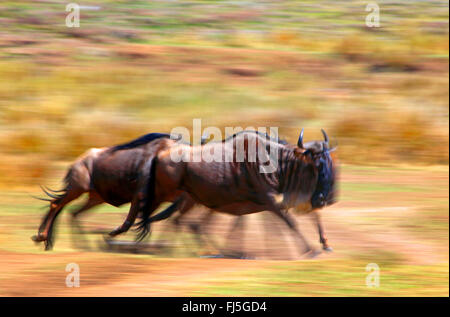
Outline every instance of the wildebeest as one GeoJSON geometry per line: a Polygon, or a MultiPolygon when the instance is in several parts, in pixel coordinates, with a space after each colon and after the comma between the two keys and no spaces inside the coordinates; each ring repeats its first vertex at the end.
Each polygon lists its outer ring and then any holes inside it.
{"type": "MultiPolygon", "coordinates": [[[[175,145],[175,141],[170,139],[170,135],[162,133],[149,133],[130,142],[123,144],[101,149],[95,148],[89,150],[78,158],[70,167],[64,179],[65,187],[60,191],[43,190],[51,199],[43,199],[50,201],[50,208],[43,220],[38,230],[38,234],[31,238],[36,242],[45,241],[46,250],[51,249],[54,222],[65,205],[76,199],[85,192],[89,194],[88,200],[78,209],[72,212],[73,219],[90,209],[105,202],[114,206],[119,206],[126,203],[132,202],[131,208],[136,210],[142,207],[142,202],[147,186],[148,175],[152,161],[157,152],[175,145]]],[[[178,204],[169,206],[164,212],[171,212],[181,208],[183,214],[187,213],[196,204],[187,193],[180,193],[178,204]]],[[[206,143],[206,136],[202,136],[201,144],[206,143]]],[[[197,231],[197,226],[190,226],[192,230],[197,231]]]]}
{"type": "Polygon", "coordinates": [[[161,148],[166,148],[175,141],[170,139],[170,134],[150,133],[125,144],[104,148],[95,148],[91,149],[78,158],[70,167],[64,179],[65,186],[62,190],[50,192],[44,189],[45,193],[50,197],[50,208],[43,220],[38,230],[38,234],[31,238],[37,242],[45,241],[46,250],[51,249],[52,245],[52,235],[54,221],[65,205],[87,192],[89,197],[85,204],[72,213],[74,217],[87,210],[104,202],[116,206],[131,202],[131,210],[138,210],[141,206],[149,178],[150,166],[153,158],[161,148]]]}
{"type": "MultiPolygon", "coordinates": [[[[304,211],[310,211],[335,202],[335,186],[336,168],[331,157],[328,138],[323,130],[325,141],[316,141],[303,145],[303,129],[296,146],[281,144],[255,133],[247,132],[238,133],[220,142],[200,146],[178,145],[159,151],[153,160],[149,175],[147,195],[142,205],[142,219],[138,226],[142,234],[148,234],[150,223],[159,217],[150,218],[151,213],[163,202],[175,200],[175,206],[181,202],[177,197],[185,190],[196,202],[215,210],[235,215],[243,215],[268,210],[282,218],[305,246],[304,252],[315,252],[298,229],[296,223],[286,211],[291,208],[297,208],[302,205],[304,211]],[[276,161],[269,161],[276,164],[276,170],[263,174],[267,154],[275,148],[276,161]],[[207,161],[203,160],[195,161],[194,157],[201,157],[203,152],[221,152],[222,160],[207,161]],[[241,155],[236,144],[243,144],[244,159],[241,161],[236,158],[241,155]],[[172,153],[182,153],[182,160],[174,160],[172,153]],[[259,151],[253,151],[248,144],[254,144],[259,151]],[[227,155],[233,160],[226,160],[227,155]],[[251,155],[254,160],[250,160],[251,155]]],[[[109,234],[115,236],[128,230],[136,219],[139,209],[131,208],[125,222],[109,234]]],[[[326,242],[321,236],[322,247],[327,248],[326,242]]],[[[319,232],[322,232],[319,217],[318,219],[319,232]]]]}

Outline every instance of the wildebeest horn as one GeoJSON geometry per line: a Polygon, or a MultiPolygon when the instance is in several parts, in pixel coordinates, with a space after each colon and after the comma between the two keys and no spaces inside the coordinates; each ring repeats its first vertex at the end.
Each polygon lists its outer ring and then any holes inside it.
{"type": "Polygon", "coordinates": [[[297,142],[298,147],[303,148],[303,139],[304,129],[302,128],[301,132],[298,139],[298,144],[297,142]]]}
{"type": "Polygon", "coordinates": [[[327,146],[328,146],[329,142],[329,139],[324,129],[321,129],[322,133],[324,137],[324,140],[327,146]]]}

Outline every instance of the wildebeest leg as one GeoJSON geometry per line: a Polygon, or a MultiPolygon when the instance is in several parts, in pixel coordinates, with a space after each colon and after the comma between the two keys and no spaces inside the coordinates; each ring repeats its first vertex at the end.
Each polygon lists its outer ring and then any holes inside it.
{"type": "Polygon", "coordinates": [[[317,252],[311,247],[309,243],[300,231],[294,219],[286,212],[279,210],[273,212],[282,219],[289,227],[295,235],[299,242],[303,243],[304,247],[302,251],[302,253],[307,253],[311,252],[311,256],[313,256],[317,255],[317,252]]]}
{"type": "Polygon", "coordinates": [[[264,252],[265,256],[269,258],[273,255],[272,252],[276,250],[275,254],[279,254],[280,250],[280,243],[283,243],[283,246],[288,244],[286,240],[286,237],[279,223],[278,218],[274,218],[269,212],[264,212],[261,214],[264,228],[264,237],[265,245],[264,252]]]}
{"type": "Polygon", "coordinates": [[[200,218],[202,219],[196,223],[190,223],[188,226],[195,236],[198,246],[201,247],[209,246],[211,249],[220,250],[220,249],[207,233],[206,229],[214,217],[215,212],[212,210],[208,210],[204,217],[200,218]]]}
{"type": "Polygon", "coordinates": [[[82,213],[94,207],[103,203],[104,201],[96,191],[89,192],[89,197],[85,204],[76,210],[72,212],[72,227],[76,230],[72,232],[80,234],[79,237],[73,237],[73,243],[77,246],[82,249],[90,249],[86,247],[87,243],[87,239],[81,238],[83,236],[84,232],[81,226],[78,221],[78,216],[82,213]],[[83,241],[78,241],[81,239],[83,241]]]}
{"type": "Polygon", "coordinates": [[[150,227],[150,223],[148,219],[155,209],[156,210],[162,201],[155,198],[163,196],[157,196],[155,189],[155,184],[156,158],[148,161],[142,166],[142,170],[145,171],[138,182],[138,189],[132,200],[130,209],[124,223],[109,233],[110,238],[129,230],[134,223],[139,212],[142,211],[142,219],[138,226],[139,233],[136,240],[140,241],[148,234],[150,227]]]}
{"type": "MultiPolygon", "coordinates": [[[[182,220],[185,216],[192,208],[196,203],[191,199],[186,199],[180,198],[165,210],[155,216],[151,217],[151,222],[158,221],[168,218],[167,210],[177,208],[173,205],[180,203],[179,214],[173,219],[172,223],[175,229],[175,234],[176,232],[178,238],[178,233],[182,224],[182,220]]],[[[207,245],[212,244],[208,239],[204,239],[204,235],[203,228],[208,225],[213,215],[213,211],[209,210],[206,214],[206,216],[196,223],[188,223],[187,227],[194,233],[196,242],[200,247],[207,245]]],[[[214,246],[215,250],[217,248],[214,246]]],[[[185,242],[185,240],[182,241],[185,242]]]]}
{"type": "Polygon", "coordinates": [[[45,249],[49,251],[52,247],[53,242],[52,241],[53,225],[56,218],[60,212],[61,212],[65,205],[79,197],[84,191],[80,188],[75,189],[68,189],[62,196],[51,201],[50,205],[50,209],[38,231],[38,235],[31,237],[36,242],[45,241],[45,249]]]}
{"type": "Polygon", "coordinates": [[[318,210],[315,210],[311,213],[317,227],[320,239],[320,242],[322,245],[323,250],[330,252],[334,250],[328,245],[328,241],[325,235],[321,219],[321,217],[318,210]]]}
{"type": "Polygon", "coordinates": [[[74,210],[72,213],[72,219],[76,219],[82,213],[98,205],[103,203],[104,201],[97,192],[93,191],[92,191],[90,192],[89,193],[89,197],[85,204],[78,209],[74,210]]]}
{"type": "Polygon", "coordinates": [[[242,231],[240,232],[241,236],[239,237],[238,238],[239,251],[235,251],[231,250],[231,252],[227,252],[227,256],[229,256],[237,258],[241,258],[245,257],[244,246],[244,233],[242,229],[243,225],[244,225],[245,221],[243,216],[237,216],[237,217],[233,222],[232,226],[228,234],[227,233],[226,243],[225,245],[228,250],[230,245],[231,247],[236,239],[235,232],[238,230],[242,231]]]}
{"type": "Polygon", "coordinates": [[[182,206],[180,208],[180,204],[184,202],[182,202],[182,198],[178,198],[176,201],[171,204],[171,205],[161,212],[152,217],[151,217],[146,221],[151,222],[156,222],[167,219],[168,218],[175,212],[179,209],[181,209],[179,217],[180,217],[191,208],[192,208],[193,204],[186,207],[182,206]]]}
{"type": "MultiPolygon", "coordinates": [[[[183,213],[182,214],[181,209],[178,214],[174,217],[172,221],[170,221],[170,225],[173,226],[175,235],[172,241],[173,245],[175,246],[178,244],[179,234],[181,226],[181,219],[184,217],[185,213],[183,213]]],[[[185,242],[184,238],[183,240],[182,238],[183,243],[185,242]]]]}
{"type": "MultiPolygon", "coordinates": [[[[148,221],[153,222],[157,222],[168,218],[174,213],[178,210],[178,213],[173,219],[170,223],[170,226],[172,226],[176,235],[175,239],[178,238],[178,232],[180,231],[181,219],[185,217],[185,216],[193,207],[196,203],[190,198],[183,195],[180,197],[168,207],[163,211],[149,218],[148,221]]],[[[176,245],[177,241],[174,241],[176,245]]]]}
{"type": "Polygon", "coordinates": [[[109,233],[109,237],[114,237],[124,232],[128,231],[133,224],[140,210],[144,207],[145,203],[142,199],[143,195],[139,193],[135,195],[135,196],[132,200],[129,212],[123,224],[119,226],[109,233]]]}

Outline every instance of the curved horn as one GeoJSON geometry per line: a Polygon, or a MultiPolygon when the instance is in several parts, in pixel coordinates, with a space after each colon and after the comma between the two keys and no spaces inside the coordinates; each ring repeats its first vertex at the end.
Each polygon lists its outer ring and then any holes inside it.
{"type": "Polygon", "coordinates": [[[302,128],[301,132],[298,139],[298,144],[297,142],[298,147],[303,148],[303,139],[304,129],[302,128]]]}
{"type": "Polygon", "coordinates": [[[322,133],[324,137],[324,140],[327,146],[329,144],[329,140],[328,136],[323,128],[322,130],[321,128],[322,133]]]}

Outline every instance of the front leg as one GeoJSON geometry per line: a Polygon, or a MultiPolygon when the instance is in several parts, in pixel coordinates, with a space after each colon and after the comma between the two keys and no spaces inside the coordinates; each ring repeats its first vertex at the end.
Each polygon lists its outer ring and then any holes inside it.
{"type": "Polygon", "coordinates": [[[298,241],[299,245],[303,244],[303,248],[302,253],[309,253],[309,257],[314,257],[321,253],[319,252],[321,251],[316,251],[309,243],[298,228],[296,223],[294,219],[289,215],[287,211],[277,210],[271,210],[284,221],[295,235],[298,241]]]}
{"type": "Polygon", "coordinates": [[[307,240],[303,235],[299,229],[295,221],[288,213],[286,207],[284,203],[285,198],[283,194],[275,193],[271,193],[268,195],[269,199],[267,205],[268,209],[284,221],[295,235],[299,244],[299,245],[303,244],[303,248],[302,253],[310,253],[310,257],[314,257],[321,252],[314,250],[307,240]]]}
{"type": "Polygon", "coordinates": [[[124,232],[128,231],[133,224],[134,223],[139,211],[144,207],[145,203],[142,198],[143,198],[143,194],[141,193],[137,193],[133,199],[131,203],[130,209],[128,214],[123,224],[119,226],[109,233],[109,237],[114,237],[124,232]]]}
{"type": "Polygon", "coordinates": [[[317,227],[319,235],[320,241],[320,242],[322,245],[323,250],[328,251],[326,252],[331,252],[334,250],[328,245],[328,241],[325,235],[322,223],[320,213],[319,215],[319,210],[316,209],[311,213],[317,227]]]}

